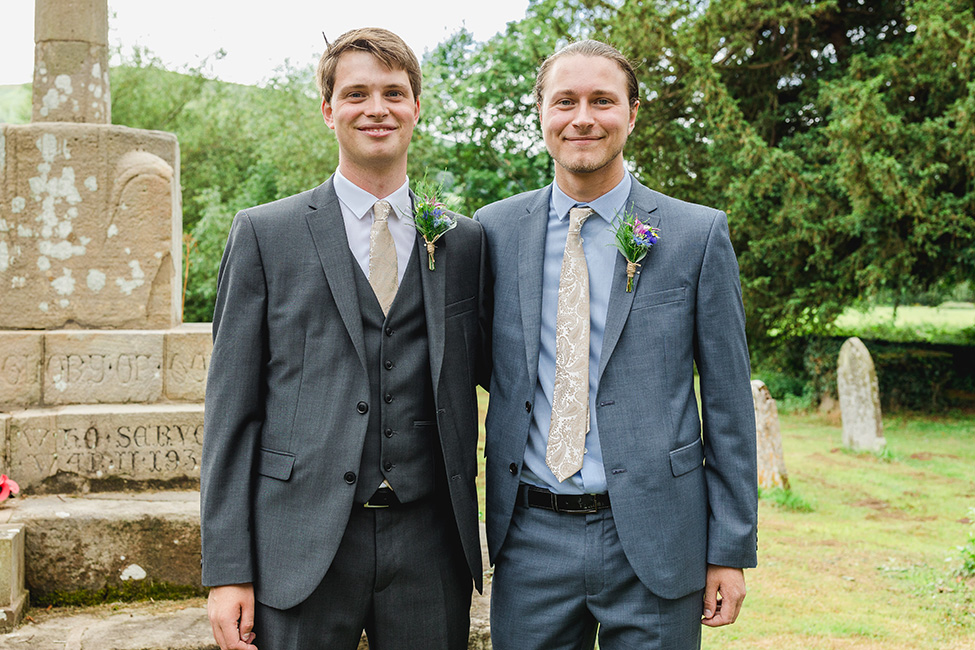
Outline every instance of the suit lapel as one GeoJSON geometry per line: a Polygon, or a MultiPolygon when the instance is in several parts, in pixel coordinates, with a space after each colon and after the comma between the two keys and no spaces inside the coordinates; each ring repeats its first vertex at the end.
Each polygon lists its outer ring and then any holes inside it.
{"type": "MultiPolygon", "coordinates": [[[[620,253],[616,258],[599,366],[598,377],[600,378],[619,339],[630,312],[634,297],[639,289],[642,275],[639,268],[634,278],[632,292],[626,292],[626,260],[620,253]]],[[[626,209],[634,212],[640,221],[652,227],[659,227],[660,218],[655,199],[652,192],[633,178],[631,191],[626,204],[626,209]]],[[[653,255],[653,248],[646,255],[653,255]]]]}
{"type": "Polygon", "coordinates": [[[541,324],[542,290],[545,246],[551,191],[551,186],[536,193],[534,202],[527,207],[528,213],[521,216],[513,234],[519,240],[519,289],[528,372],[530,385],[534,385],[537,379],[541,324]]]}
{"type": "Polygon", "coordinates": [[[366,370],[366,359],[361,317],[352,264],[352,260],[340,206],[330,178],[313,192],[308,211],[305,217],[329,287],[339,313],[362,365],[366,370]]]}
{"type": "MultiPolygon", "coordinates": [[[[435,403],[437,403],[439,386],[445,345],[444,335],[445,323],[445,284],[446,276],[450,271],[449,232],[436,241],[435,270],[431,271],[428,267],[425,243],[422,235],[417,231],[415,239],[415,256],[419,265],[420,277],[427,328],[430,367],[435,403]]],[[[410,190],[411,201],[415,205],[416,197],[410,190]]]]}

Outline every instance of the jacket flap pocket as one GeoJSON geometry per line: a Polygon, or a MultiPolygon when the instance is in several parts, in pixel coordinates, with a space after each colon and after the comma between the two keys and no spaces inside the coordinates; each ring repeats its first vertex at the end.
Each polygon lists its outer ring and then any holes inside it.
{"type": "Polygon", "coordinates": [[[631,309],[636,309],[647,308],[675,302],[680,302],[685,300],[686,290],[684,286],[675,288],[645,293],[639,295],[635,297],[631,309]]]}
{"type": "Polygon", "coordinates": [[[295,460],[295,456],[289,453],[279,452],[261,448],[259,455],[258,472],[262,475],[281,480],[286,481],[290,478],[295,460]]]}
{"type": "Polygon", "coordinates": [[[702,440],[698,439],[693,442],[669,453],[672,471],[675,477],[680,476],[693,470],[701,466],[704,460],[702,440]]]}
{"type": "Polygon", "coordinates": [[[475,296],[471,296],[445,305],[445,318],[449,318],[456,315],[468,312],[473,310],[475,306],[475,296]]]}

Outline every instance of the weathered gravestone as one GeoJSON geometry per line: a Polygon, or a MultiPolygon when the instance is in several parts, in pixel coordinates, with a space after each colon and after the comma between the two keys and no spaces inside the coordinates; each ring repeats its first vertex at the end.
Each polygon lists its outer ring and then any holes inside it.
{"type": "Polygon", "coordinates": [[[776,400],[772,397],[769,390],[761,380],[752,380],[751,385],[755,414],[756,428],[758,483],[761,488],[790,488],[784,459],[776,400]]]}
{"type": "Polygon", "coordinates": [[[185,492],[168,498],[145,498],[153,488],[198,488],[202,440],[204,387],[211,346],[209,324],[183,325],[181,311],[182,224],[178,144],[175,135],[112,125],[108,65],[107,0],[35,0],[35,64],[32,124],[0,126],[0,470],[20,483],[22,495],[4,508],[0,523],[26,523],[26,579],[33,596],[112,586],[139,579],[194,585],[199,583],[198,494],[185,492]],[[73,559],[91,564],[74,572],[55,570],[69,547],[73,559]],[[94,506],[82,502],[91,492],[126,491],[118,495],[102,494],[94,506]],[[124,572],[129,565],[144,567],[147,571],[124,572]],[[105,557],[125,567],[93,560],[105,557]]]}
{"type": "Polygon", "coordinates": [[[855,451],[881,451],[885,445],[880,404],[878,379],[872,357],[864,344],[857,336],[846,340],[840,350],[838,365],[837,381],[842,421],[843,439],[844,446],[855,451]]]}

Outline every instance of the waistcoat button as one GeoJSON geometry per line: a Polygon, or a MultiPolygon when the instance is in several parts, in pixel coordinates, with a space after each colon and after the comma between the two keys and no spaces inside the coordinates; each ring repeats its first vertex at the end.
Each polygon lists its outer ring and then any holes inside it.
{"type": "Polygon", "coordinates": [[[347,484],[354,484],[356,480],[356,473],[349,471],[344,474],[344,479],[347,484]]]}
{"type": "Polygon", "coordinates": [[[358,413],[363,414],[367,413],[368,409],[368,405],[365,401],[361,401],[357,403],[356,409],[358,413]]]}
{"type": "Polygon", "coordinates": [[[517,475],[517,473],[518,469],[516,464],[512,462],[509,466],[509,472],[513,475],[517,475]]]}

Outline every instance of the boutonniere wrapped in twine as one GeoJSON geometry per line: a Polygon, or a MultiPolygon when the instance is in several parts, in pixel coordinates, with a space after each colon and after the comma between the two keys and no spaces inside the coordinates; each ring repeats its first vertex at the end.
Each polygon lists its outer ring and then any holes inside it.
{"type": "Polygon", "coordinates": [[[432,187],[423,179],[416,186],[416,198],[413,219],[416,230],[423,236],[428,256],[428,267],[431,271],[435,270],[435,263],[434,254],[437,240],[457,225],[456,220],[451,217],[446,206],[439,197],[442,192],[442,187],[432,187]]]}
{"type": "Polygon", "coordinates": [[[635,214],[624,210],[622,214],[617,216],[613,227],[616,238],[615,245],[627,262],[627,277],[626,292],[632,292],[633,278],[640,262],[659,238],[659,230],[648,226],[640,221],[635,214]]]}

